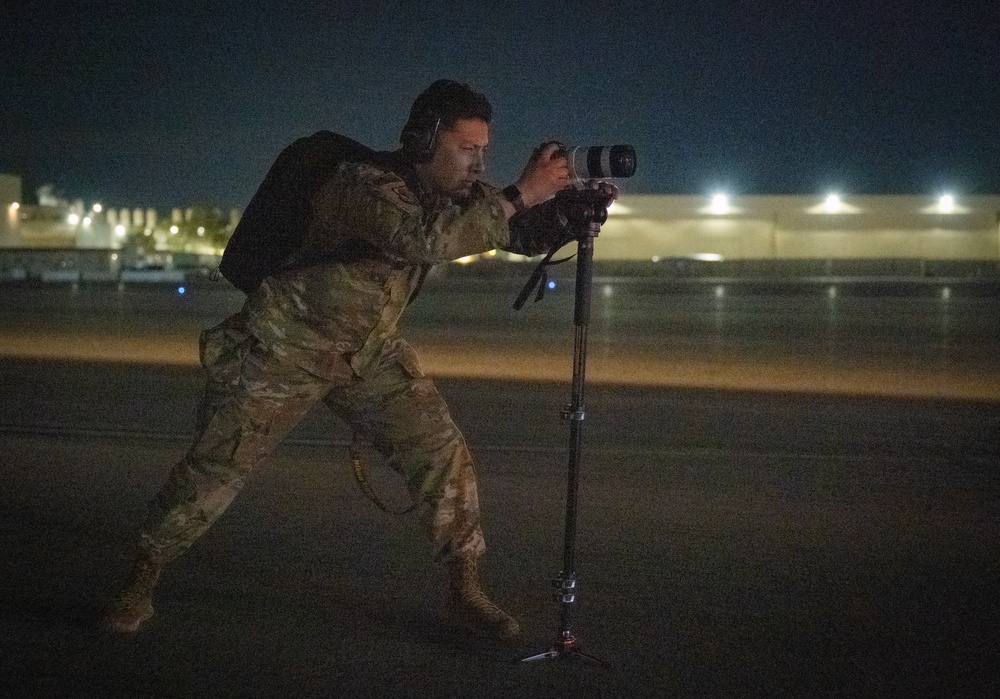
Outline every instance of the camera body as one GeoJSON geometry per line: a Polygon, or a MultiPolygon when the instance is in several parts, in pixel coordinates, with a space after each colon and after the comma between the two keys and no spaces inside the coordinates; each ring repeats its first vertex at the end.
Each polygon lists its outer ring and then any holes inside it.
{"type": "Polygon", "coordinates": [[[633,146],[625,144],[582,147],[568,147],[559,143],[559,148],[551,157],[566,157],[571,185],[559,193],[556,198],[556,206],[562,218],[575,226],[592,222],[603,224],[607,217],[607,209],[618,196],[618,188],[606,179],[634,176],[636,169],[636,153],[633,146]]]}

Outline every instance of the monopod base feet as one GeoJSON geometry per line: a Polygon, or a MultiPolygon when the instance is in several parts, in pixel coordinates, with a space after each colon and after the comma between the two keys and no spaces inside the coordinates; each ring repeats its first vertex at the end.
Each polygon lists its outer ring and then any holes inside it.
{"type": "Polygon", "coordinates": [[[580,649],[576,640],[569,632],[563,632],[553,646],[548,650],[517,659],[516,662],[527,663],[546,660],[572,660],[607,668],[608,664],[603,660],[585,653],[580,649]]]}

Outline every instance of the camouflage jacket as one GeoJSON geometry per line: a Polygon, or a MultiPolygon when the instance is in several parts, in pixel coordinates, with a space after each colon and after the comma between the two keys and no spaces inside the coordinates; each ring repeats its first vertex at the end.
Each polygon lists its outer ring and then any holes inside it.
{"type": "Polygon", "coordinates": [[[502,209],[499,189],[480,181],[467,200],[459,203],[423,192],[411,171],[409,177],[371,164],[344,163],[330,180],[320,188],[313,201],[313,217],[303,245],[289,266],[268,278],[248,297],[244,310],[248,329],[273,351],[320,377],[334,379],[348,361],[353,372],[362,376],[376,364],[389,340],[396,335],[397,322],[431,265],[498,248],[530,255],[546,251],[547,245],[527,229],[513,236],[502,209]]]}

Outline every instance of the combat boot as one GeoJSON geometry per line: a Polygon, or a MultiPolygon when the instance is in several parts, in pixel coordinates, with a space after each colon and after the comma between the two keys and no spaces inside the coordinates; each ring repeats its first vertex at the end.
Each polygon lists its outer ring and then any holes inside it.
{"type": "Polygon", "coordinates": [[[153,616],[152,593],[167,561],[162,555],[143,553],[137,559],[126,581],[124,588],[106,612],[102,620],[102,626],[107,630],[119,633],[132,633],[138,631],[139,627],[153,616]]]}
{"type": "Polygon", "coordinates": [[[450,621],[473,631],[486,633],[502,640],[512,639],[521,632],[518,622],[489,599],[481,588],[478,575],[476,558],[458,558],[449,563],[450,582],[449,597],[447,604],[447,615],[450,621]]]}

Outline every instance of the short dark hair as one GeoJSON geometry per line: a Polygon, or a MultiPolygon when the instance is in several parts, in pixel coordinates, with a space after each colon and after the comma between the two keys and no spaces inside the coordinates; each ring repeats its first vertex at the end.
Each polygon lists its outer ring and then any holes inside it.
{"type": "Polygon", "coordinates": [[[404,155],[413,163],[422,163],[430,160],[436,147],[439,133],[452,127],[461,119],[479,119],[489,124],[492,117],[492,108],[486,97],[476,92],[468,85],[452,80],[443,79],[435,82],[418,96],[412,105],[409,117],[400,135],[404,155]]]}
{"type": "Polygon", "coordinates": [[[489,124],[492,119],[492,108],[487,98],[474,90],[467,84],[447,79],[442,79],[434,82],[418,96],[412,105],[407,123],[425,123],[429,118],[440,119],[440,128],[451,128],[459,119],[479,119],[489,124]]]}

